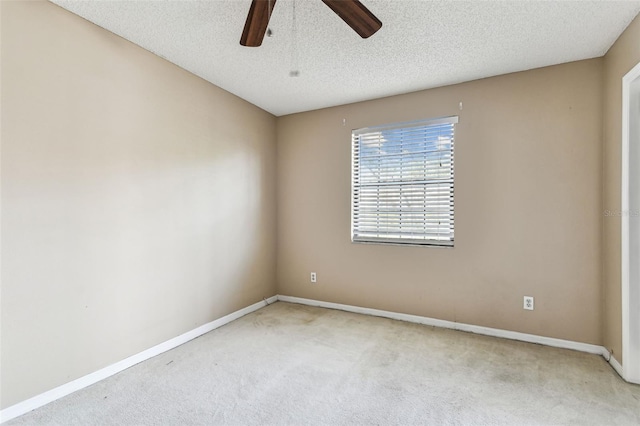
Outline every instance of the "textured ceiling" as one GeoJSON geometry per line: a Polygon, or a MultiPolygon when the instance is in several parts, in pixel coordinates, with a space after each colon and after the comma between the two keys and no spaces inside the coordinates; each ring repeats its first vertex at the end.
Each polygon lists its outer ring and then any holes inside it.
{"type": "Polygon", "coordinates": [[[493,1],[361,0],[383,23],[382,30],[364,41],[319,0],[295,0],[295,26],[293,24],[293,0],[277,0],[269,26],[275,34],[257,48],[241,47],[239,41],[251,0],[210,0],[206,1],[174,0],[135,1],[92,0],[51,0],[57,4],[125,38],[236,95],[276,115],[281,115],[370,99],[583,59],[602,56],[640,10],[640,1],[493,1]],[[290,70],[299,70],[299,77],[289,77],[290,70]]]}

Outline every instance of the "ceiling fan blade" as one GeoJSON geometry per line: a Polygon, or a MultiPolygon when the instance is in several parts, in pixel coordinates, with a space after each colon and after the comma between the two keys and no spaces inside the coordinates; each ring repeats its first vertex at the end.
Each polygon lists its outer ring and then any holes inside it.
{"type": "Polygon", "coordinates": [[[381,28],[382,24],[380,20],[363,5],[357,0],[321,0],[330,8],[346,23],[363,38],[367,38],[374,34],[381,28]]]}
{"type": "Polygon", "coordinates": [[[276,0],[253,0],[249,11],[240,42],[241,45],[251,47],[256,47],[261,45],[268,26],[270,17],[276,2],[276,0]]]}

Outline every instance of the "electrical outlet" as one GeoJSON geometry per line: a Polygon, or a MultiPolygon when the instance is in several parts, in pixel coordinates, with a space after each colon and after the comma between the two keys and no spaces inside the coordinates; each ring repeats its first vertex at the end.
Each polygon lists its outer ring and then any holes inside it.
{"type": "Polygon", "coordinates": [[[534,310],[534,297],[528,296],[524,296],[524,298],[523,309],[528,310],[534,310]]]}
{"type": "Polygon", "coordinates": [[[315,272],[311,272],[310,275],[311,284],[312,283],[316,283],[317,281],[317,276],[315,272]]]}

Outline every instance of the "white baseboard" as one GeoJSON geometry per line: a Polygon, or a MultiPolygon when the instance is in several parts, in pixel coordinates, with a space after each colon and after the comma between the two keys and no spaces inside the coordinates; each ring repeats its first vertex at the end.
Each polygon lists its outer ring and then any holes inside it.
{"type": "Polygon", "coordinates": [[[508,339],[585,352],[604,356],[606,360],[613,359],[619,367],[614,358],[607,356],[608,351],[602,346],[566,340],[486,327],[443,320],[420,316],[367,308],[288,296],[278,295],[278,300],[281,301],[340,310],[392,319],[467,332],[508,339]]]}
{"type": "Polygon", "coordinates": [[[280,301],[339,310],[444,328],[509,339],[590,353],[603,356],[620,376],[624,378],[622,365],[602,346],[511,331],[449,321],[420,316],[315,300],[282,295],[277,295],[227,315],[109,366],[9,407],[0,411],[0,424],[10,420],[118,373],[130,367],[174,348],[276,301],[280,301]]]}
{"type": "Polygon", "coordinates": [[[608,356],[604,355],[605,357],[613,368],[620,376],[622,378],[626,381],[624,374],[622,365],[621,365],[613,355],[610,355],[608,351],[605,349],[606,353],[609,354],[608,356]]]}
{"type": "Polygon", "coordinates": [[[0,411],[0,424],[8,421],[93,384],[116,374],[126,369],[181,345],[204,334],[231,322],[241,317],[257,310],[278,300],[276,295],[203,325],[199,327],[111,365],[21,402],[6,408],[0,411]]]}

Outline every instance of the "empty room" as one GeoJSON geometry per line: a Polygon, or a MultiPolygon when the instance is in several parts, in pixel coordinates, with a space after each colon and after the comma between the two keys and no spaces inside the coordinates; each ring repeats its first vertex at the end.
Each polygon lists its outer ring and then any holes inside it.
{"type": "Polygon", "coordinates": [[[1,0],[0,7],[0,421],[3,425],[415,425],[640,425],[640,1],[260,0],[1,0]]]}

